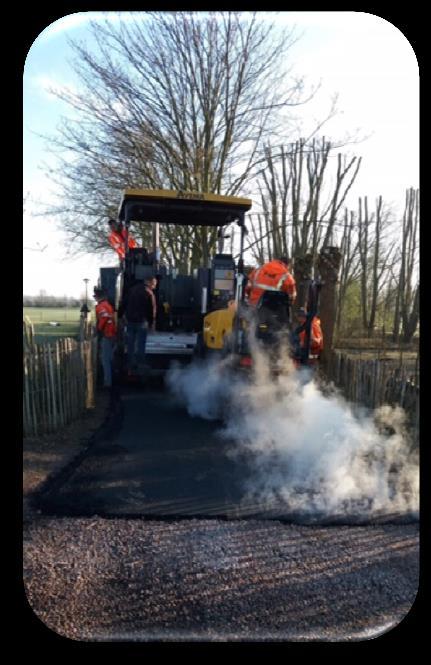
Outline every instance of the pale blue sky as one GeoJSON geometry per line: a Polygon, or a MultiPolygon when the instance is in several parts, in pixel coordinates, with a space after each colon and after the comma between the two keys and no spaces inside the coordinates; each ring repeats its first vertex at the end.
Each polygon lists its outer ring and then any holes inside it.
{"type": "MultiPolygon", "coordinates": [[[[402,210],[406,187],[419,187],[419,81],[418,66],[412,47],[399,30],[382,18],[359,12],[283,12],[276,20],[296,26],[296,31],[301,37],[291,50],[291,60],[296,74],[305,76],[310,86],[321,81],[321,88],[312,103],[297,109],[304,127],[311,127],[315,119],[321,119],[329,109],[331,95],[339,93],[338,107],[342,112],[324,128],[324,134],[335,138],[358,129],[362,135],[371,135],[366,141],[347,147],[352,154],[363,155],[363,165],[350,198],[351,205],[355,206],[356,197],[367,195],[372,200],[379,195],[402,210]]],[[[53,133],[62,113],[70,116],[70,110],[48,92],[48,86],[77,86],[77,81],[67,61],[72,55],[66,38],[89,39],[88,19],[97,16],[93,11],[64,17],[45,29],[34,42],[27,57],[24,75],[24,192],[29,192],[33,201],[46,197],[52,187],[38,167],[49,159],[44,142],[32,133],[53,133]]],[[[24,294],[32,294],[44,289],[53,294],[80,295],[83,284],[82,279],[87,276],[95,283],[99,266],[116,264],[116,257],[107,249],[106,261],[89,255],[73,261],[65,259],[64,237],[52,220],[29,216],[35,204],[29,203],[24,214],[24,294]],[[46,245],[44,252],[34,251],[46,245]]],[[[104,14],[114,20],[115,14],[104,14]]]]}

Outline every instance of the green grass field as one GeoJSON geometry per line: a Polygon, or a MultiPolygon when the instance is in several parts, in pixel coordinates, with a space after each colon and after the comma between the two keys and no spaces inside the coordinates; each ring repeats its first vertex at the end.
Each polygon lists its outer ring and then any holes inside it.
{"type": "Polygon", "coordinates": [[[62,323],[78,322],[80,318],[80,308],[50,308],[28,307],[23,307],[23,315],[28,316],[34,324],[44,322],[56,321],[62,323]]]}
{"type": "Polygon", "coordinates": [[[35,339],[36,343],[54,342],[58,339],[67,337],[76,338],[79,333],[80,308],[71,309],[65,308],[47,308],[25,307],[23,310],[23,316],[27,316],[34,325],[35,339]],[[49,322],[56,322],[60,324],[59,326],[51,326],[49,322]]]}

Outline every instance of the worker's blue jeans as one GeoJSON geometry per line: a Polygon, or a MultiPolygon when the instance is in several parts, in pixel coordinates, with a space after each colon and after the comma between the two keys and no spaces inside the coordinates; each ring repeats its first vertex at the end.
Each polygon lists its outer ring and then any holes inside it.
{"type": "Polygon", "coordinates": [[[135,352],[138,357],[138,360],[142,362],[144,360],[148,328],[147,322],[137,323],[127,322],[127,346],[128,366],[130,370],[134,364],[135,352]]]}
{"type": "Polygon", "coordinates": [[[114,347],[115,339],[114,337],[102,337],[101,342],[101,360],[103,372],[104,384],[105,387],[112,387],[112,367],[113,351],[114,347]]]}

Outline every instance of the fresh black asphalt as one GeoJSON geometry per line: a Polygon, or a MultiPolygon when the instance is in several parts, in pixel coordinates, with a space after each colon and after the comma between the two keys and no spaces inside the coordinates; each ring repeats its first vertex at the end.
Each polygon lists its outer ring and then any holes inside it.
{"type": "MultiPolygon", "coordinates": [[[[219,435],[224,423],[190,416],[184,406],[179,404],[163,387],[143,386],[122,389],[112,400],[110,417],[87,450],[56,478],[35,500],[42,513],[60,516],[144,517],[158,519],[218,517],[231,519],[254,518],[273,518],[302,523],[319,524],[368,523],[370,519],[349,515],[348,519],[342,515],[299,515],[292,512],[286,504],[276,502],[263,504],[247,496],[246,489],[251,472],[246,458],[230,455],[236,444],[219,435]]],[[[407,519],[398,515],[386,515],[372,519],[375,523],[384,522],[403,523],[407,519]]]]}
{"type": "Polygon", "coordinates": [[[241,517],[256,512],[256,507],[242,502],[247,471],[245,465],[229,457],[230,442],[219,436],[222,423],[189,416],[185,408],[179,404],[164,390],[148,390],[136,388],[121,391],[121,409],[115,435],[95,442],[80,463],[63,482],[46,493],[41,503],[44,511],[61,515],[98,515],[199,516],[241,517]]]}

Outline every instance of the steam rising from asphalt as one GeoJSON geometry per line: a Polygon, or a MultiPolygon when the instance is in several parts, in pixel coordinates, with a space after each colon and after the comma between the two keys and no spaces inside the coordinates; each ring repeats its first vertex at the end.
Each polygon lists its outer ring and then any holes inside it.
{"type": "Polygon", "coordinates": [[[417,451],[412,448],[405,425],[405,412],[399,407],[382,406],[372,414],[352,408],[335,389],[323,391],[307,371],[294,371],[287,353],[279,359],[281,373],[274,377],[270,372],[266,356],[258,349],[253,350],[253,371],[246,377],[232,367],[229,360],[195,363],[185,370],[172,369],[168,376],[168,384],[174,395],[186,405],[191,416],[224,420],[219,434],[228,444],[228,455],[243,465],[245,470],[244,500],[261,506],[266,514],[279,513],[283,505],[286,513],[311,517],[328,518],[335,516],[370,518],[389,515],[417,517],[419,490],[417,451]]]}

